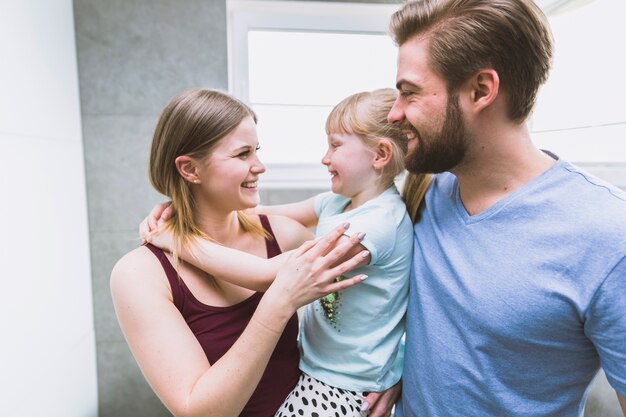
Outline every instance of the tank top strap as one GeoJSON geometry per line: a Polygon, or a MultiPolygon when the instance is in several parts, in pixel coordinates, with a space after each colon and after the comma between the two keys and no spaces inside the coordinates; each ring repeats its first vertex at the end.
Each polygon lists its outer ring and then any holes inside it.
{"type": "Polygon", "coordinates": [[[179,309],[183,307],[184,293],[183,294],[182,282],[173,266],[165,254],[163,250],[149,243],[144,245],[157,257],[163,268],[171,287],[174,305],[178,307],[179,309]]]}
{"type": "Polygon", "coordinates": [[[278,244],[268,218],[265,214],[259,214],[259,217],[261,224],[265,231],[269,233],[270,237],[266,237],[265,241],[267,253],[267,257],[271,258],[278,255],[282,253],[280,246],[278,244]]]}

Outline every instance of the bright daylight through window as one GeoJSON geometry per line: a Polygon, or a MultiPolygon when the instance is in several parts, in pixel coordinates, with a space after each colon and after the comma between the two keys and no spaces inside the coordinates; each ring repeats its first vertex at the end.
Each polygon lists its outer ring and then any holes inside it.
{"type": "MultiPolygon", "coordinates": [[[[326,145],[325,120],[332,107],[343,98],[355,92],[385,87],[394,87],[397,49],[386,33],[389,17],[400,5],[386,4],[229,0],[229,82],[231,92],[252,105],[259,117],[258,133],[262,148],[261,157],[268,167],[262,187],[328,187],[328,176],[320,162],[326,145]]],[[[608,47],[611,39],[626,37],[626,29],[619,19],[626,11],[626,3],[606,1],[576,1],[567,8],[548,10],[556,43],[554,65],[549,81],[540,93],[538,104],[530,122],[532,137],[539,147],[550,150],[572,162],[587,163],[623,163],[626,159],[626,112],[621,101],[626,94],[625,85],[613,86],[611,80],[621,79],[626,70],[626,58],[608,47]],[[603,22],[588,31],[589,22],[603,22]]]]}

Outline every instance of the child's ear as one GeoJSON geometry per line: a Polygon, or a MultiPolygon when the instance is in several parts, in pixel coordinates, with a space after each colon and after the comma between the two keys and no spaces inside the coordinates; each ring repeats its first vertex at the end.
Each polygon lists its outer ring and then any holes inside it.
{"type": "Polygon", "coordinates": [[[194,159],[187,155],[183,155],[175,158],[175,164],[178,171],[181,176],[187,181],[191,183],[199,183],[199,178],[198,176],[196,164],[194,159]]]}
{"type": "Polygon", "coordinates": [[[373,166],[376,169],[383,169],[389,162],[393,156],[393,146],[388,139],[381,139],[374,148],[375,156],[373,166]]]}

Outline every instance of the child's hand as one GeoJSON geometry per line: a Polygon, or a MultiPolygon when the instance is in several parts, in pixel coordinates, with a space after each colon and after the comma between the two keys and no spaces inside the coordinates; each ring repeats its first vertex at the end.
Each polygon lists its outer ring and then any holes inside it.
{"type": "Polygon", "coordinates": [[[146,243],[151,242],[158,231],[159,226],[165,223],[171,217],[173,210],[171,206],[171,202],[167,202],[155,205],[148,215],[141,223],[139,227],[139,233],[142,243],[146,243]]]}
{"type": "Polygon", "coordinates": [[[151,234],[151,238],[150,243],[166,252],[172,252],[173,242],[172,232],[168,230],[157,230],[151,234]]]}

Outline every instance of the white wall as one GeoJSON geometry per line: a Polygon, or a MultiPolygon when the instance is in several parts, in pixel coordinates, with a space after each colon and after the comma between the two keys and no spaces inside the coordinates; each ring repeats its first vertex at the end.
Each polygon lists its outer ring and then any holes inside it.
{"type": "Polygon", "coordinates": [[[0,414],[14,416],[84,417],[97,415],[96,365],[86,200],[72,0],[0,0],[0,180],[1,188],[0,217],[2,221],[0,245],[0,392],[0,414]]]}

